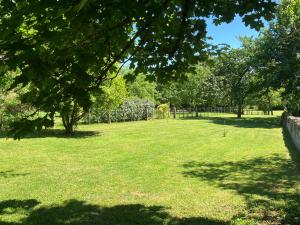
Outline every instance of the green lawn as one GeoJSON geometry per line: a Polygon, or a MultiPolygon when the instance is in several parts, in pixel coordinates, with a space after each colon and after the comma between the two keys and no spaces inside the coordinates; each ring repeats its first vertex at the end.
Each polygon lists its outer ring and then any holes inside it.
{"type": "Polygon", "coordinates": [[[258,224],[300,224],[300,155],[295,152],[288,137],[279,126],[279,117],[250,117],[240,120],[230,117],[222,119],[214,118],[199,120],[159,120],[110,124],[80,125],[78,134],[73,138],[64,138],[59,130],[49,131],[39,136],[35,136],[18,141],[0,138],[0,225],[138,225],[193,225],[258,224]]]}

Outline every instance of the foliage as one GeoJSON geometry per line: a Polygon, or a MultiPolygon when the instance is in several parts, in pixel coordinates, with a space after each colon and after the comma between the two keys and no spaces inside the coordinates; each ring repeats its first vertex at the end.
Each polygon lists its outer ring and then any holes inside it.
{"type": "Polygon", "coordinates": [[[19,137],[26,132],[53,125],[55,112],[61,109],[60,104],[75,102],[83,111],[87,111],[91,106],[91,92],[95,91],[107,80],[109,75],[115,72],[127,62],[136,74],[145,73],[149,79],[161,82],[176,77],[182,77],[186,71],[192,70],[190,66],[206,59],[209,47],[206,42],[206,23],[205,18],[212,17],[216,24],[232,21],[237,13],[241,16],[245,24],[257,29],[263,25],[262,19],[271,19],[276,6],[276,2],[268,1],[254,0],[250,2],[238,0],[230,1],[206,1],[178,0],[148,1],[117,0],[113,2],[109,0],[54,1],[2,0],[0,4],[0,68],[1,74],[8,70],[12,71],[19,69],[20,75],[15,78],[13,86],[19,85],[26,86],[30,85],[30,97],[22,102],[28,102],[36,108],[45,112],[42,118],[35,118],[36,114],[24,119],[18,123],[14,129],[19,131],[14,137],[19,137]]]}
{"type": "Polygon", "coordinates": [[[22,93],[26,92],[26,90],[21,90],[20,88],[16,88],[13,90],[8,90],[10,86],[13,81],[14,76],[16,76],[16,73],[13,73],[9,72],[0,78],[0,129],[8,129],[9,125],[27,115],[33,111],[29,104],[21,104],[20,97],[22,93]]]}
{"type": "Polygon", "coordinates": [[[19,99],[18,98],[17,94],[13,93],[7,93],[6,92],[5,97],[1,96],[0,111],[0,129],[9,129],[9,125],[25,116],[30,112],[32,111],[28,105],[21,104],[19,99]]]}
{"type": "Polygon", "coordinates": [[[261,89],[261,91],[251,93],[247,98],[246,101],[247,104],[258,107],[258,110],[261,110],[268,113],[269,114],[273,114],[273,110],[283,110],[284,108],[284,104],[282,101],[281,95],[283,91],[282,89],[278,90],[274,90],[271,88],[267,88],[269,89],[261,89]]]}
{"type": "Polygon", "coordinates": [[[270,28],[263,32],[259,39],[257,41],[257,50],[256,55],[257,65],[257,69],[265,83],[266,87],[270,86],[275,89],[285,88],[282,96],[288,110],[295,115],[300,115],[300,106],[299,102],[300,94],[299,90],[300,84],[300,8],[300,4],[299,0],[283,0],[278,8],[277,14],[277,18],[270,26],[270,28]]]}
{"type": "Polygon", "coordinates": [[[184,84],[187,94],[185,102],[188,106],[194,108],[198,106],[213,106],[222,105],[222,106],[226,105],[225,97],[225,93],[222,86],[222,80],[220,77],[216,76],[212,73],[212,66],[206,65],[198,65],[197,69],[195,74],[188,74],[188,80],[184,84]]]}
{"type": "Polygon", "coordinates": [[[160,103],[168,103],[172,106],[170,107],[176,106],[180,106],[181,104],[181,98],[180,98],[178,85],[180,81],[169,81],[162,84],[157,84],[157,92],[158,90],[157,101],[160,103]]]}
{"type": "Polygon", "coordinates": [[[170,113],[170,106],[167,104],[162,104],[158,106],[156,110],[157,117],[161,119],[168,118],[170,113]]]}
{"type": "Polygon", "coordinates": [[[223,53],[217,60],[214,73],[217,76],[223,77],[223,86],[224,90],[228,90],[228,94],[232,103],[237,109],[237,117],[240,118],[242,114],[245,103],[246,98],[250,93],[254,91],[253,84],[255,81],[255,72],[252,66],[252,61],[254,45],[252,40],[247,38],[242,38],[241,40],[243,43],[243,47],[239,49],[232,49],[227,52],[223,53]]]}
{"type": "Polygon", "coordinates": [[[111,81],[107,82],[105,86],[103,85],[101,88],[101,92],[95,94],[94,97],[92,112],[94,114],[103,114],[103,112],[107,115],[107,119],[110,124],[111,122],[111,115],[113,111],[114,111],[123,103],[127,96],[127,90],[125,81],[122,76],[114,78],[111,81]]]}
{"type": "Polygon", "coordinates": [[[156,86],[157,86],[155,82],[150,82],[146,80],[146,76],[142,74],[139,74],[133,82],[129,82],[127,85],[129,95],[132,97],[136,97],[142,99],[147,99],[150,101],[155,102],[157,97],[158,92],[157,94],[156,86]]]}
{"type": "Polygon", "coordinates": [[[125,100],[121,107],[119,108],[122,110],[125,120],[125,121],[129,121],[146,120],[149,118],[151,118],[154,111],[154,103],[146,99],[132,98],[125,100]]]}
{"type": "MultiPolygon", "coordinates": [[[[155,107],[154,103],[146,99],[141,99],[134,97],[130,97],[132,98],[125,99],[121,105],[110,113],[110,120],[113,122],[131,121],[146,120],[152,117],[153,116],[154,108],[155,107]]],[[[87,114],[84,120],[86,123],[89,122],[109,122],[108,119],[108,115],[106,110],[101,108],[97,111],[91,110],[89,114],[87,114]]]]}
{"type": "Polygon", "coordinates": [[[211,71],[212,68],[206,64],[202,63],[197,65],[194,73],[187,73],[184,80],[168,82],[169,83],[157,85],[160,95],[158,98],[161,102],[166,102],[171,104],[171,106],[182,107],[189,107],[194,108],[198,106],[209,106],[222,105],[224,98],[219,77],[213,75],[211,71]]]}

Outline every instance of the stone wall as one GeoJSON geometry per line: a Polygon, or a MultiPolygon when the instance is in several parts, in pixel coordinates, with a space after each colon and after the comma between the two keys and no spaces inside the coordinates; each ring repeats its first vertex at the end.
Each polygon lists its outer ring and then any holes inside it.
{"type": "Polygon", "coordinates": [[[300,153],[300,117],[296,117],[288,115],[283,115],[283,119],[282,121],[284,126],[285,126],[289,133],[296,147],[299,151],[300,153]]]}

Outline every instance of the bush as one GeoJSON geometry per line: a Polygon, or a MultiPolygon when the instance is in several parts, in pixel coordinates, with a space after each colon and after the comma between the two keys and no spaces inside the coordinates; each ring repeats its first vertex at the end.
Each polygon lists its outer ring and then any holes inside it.
{"type": "Polygon", "coordinates": [[[120,108],[123,113],[123,119],[124,117],[126,121],[128,121],[147,120],[148,118],[153,116],[154,108],[154,103],[148,100],[136,98],[131,98],[133,99],[128,99],[122,104],[120,108]]]}
{"type": "Polygon", "coordinates": [[[4,100],[6,101],[2,100],[0,103],[0,129],[7,129],[10,125],[12,123],[22,118],[31,113],[32,113],[32,110],[30,106],[25,104],[21,104],[19,100],[14,96],[16,95],[11,95],[4,100]]]}
{"type": "MultiPolygon", "coordinates": [[[[116,110],[111,113],[111,121],[113,122],[130,121],[147,120],[147,119],[152,117],[155,108],[154,107],[154,103],[148,100],[137,98],[130,98],[125,100],[121,106],[116,110]]],[[[92,111],[91,109],[90,115],[85,116],[84,122],[107,122],[108,120],[108,113],[105,111],[97,111],[97,113],[92,111]],[[90,116],[90,118],[87,117],[90,116]]]]}
{"type": "Polygon", "coordinates": [[[156,110],[157,117],[160,119],[168,118],[169,116],[170,110],[170,106],[167,104],[162,104],[158,106],[156,110]]]}

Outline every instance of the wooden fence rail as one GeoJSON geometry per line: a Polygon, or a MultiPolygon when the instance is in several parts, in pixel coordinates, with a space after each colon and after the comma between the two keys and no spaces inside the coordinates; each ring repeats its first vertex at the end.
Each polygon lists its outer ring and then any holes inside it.
{"type": "MultiPolygon", "coordinates": [[[[174,119],[177,118],[184,118],[203,117],[208,117],[215,116],[213,117],[221,116],[227,114],[235,114],[236,112],[235,108],[229,107],[201,107],[193,109],[178,109],[174,107],[170,112],[170,113],[174,119]]],[[[258,110],[249,109],[245,109],[244,111],[243,109],[243,115],[268,115],[268,112],[266,112],[258,110]]]]}

